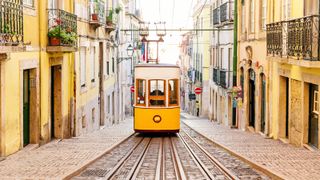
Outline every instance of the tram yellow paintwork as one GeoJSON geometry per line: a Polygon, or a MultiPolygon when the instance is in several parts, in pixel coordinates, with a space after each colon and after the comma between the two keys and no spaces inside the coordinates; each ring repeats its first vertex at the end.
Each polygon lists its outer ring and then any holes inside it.
{"type": "Polygon", "coordinates": [[[179,102],[180,95],[179,91],[180,87],[180,71],[179,67],[175,65],[161,64],[140,64],[135,66],[135,82],[134,105],[134,128],[135,132],[179,132],[180,128],[180,106],[179,102]],[[153,92],[161,92],[155,94],[153,92]]]}

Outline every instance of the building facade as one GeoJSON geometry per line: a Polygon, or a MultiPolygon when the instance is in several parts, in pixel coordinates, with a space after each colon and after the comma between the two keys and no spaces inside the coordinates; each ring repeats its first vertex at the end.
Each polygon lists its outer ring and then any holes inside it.
{"type": "MultiPolygon", "coordinates": [[[[194,31],[192,42],[193,42],[192,69],[195,78],[193,80],[191,87],[193,91],[196,87],[202,88],[202,93],[196,96],[196,101],[195,105],[193,114],[199,116],[208,116],[209,94],[209,73],[210,55],[209,46],[210,42],[209,38],[211,33],[208,31],[198,30],[200,31],[194,31]]],[[[193,21],[195,29],[210,29],[210,1],[198,0],[195,4],[193,11],[193,21]]]]}
{"type": "Polygon", "coordinates": [[[270,104],[268,100],[269,94],[269,82],[270,77],[269,68],[269,64],[266,58],[266,33],[267,11],[267,0],[258,1],[254,0],[243,0],[238,2],[238,54],[238,73],[237,84],[241,87],[242,93],[241,97],[238,98],[237,109],[237,125],[240,129],[247,130],[254,132],[260,132],[263,134],[270,134],[270,104]]]}
{"type": "Polygon", "coordinates": [[[272,137],[283,140],[298,146],[302,146],[319,148],[319,90],[320,80],[319,37],[319,1],[314,1],[283,0],[281,1],[268,1],[268,15],[269,23],[267,26],[267,46],[265,49],[267,52],[267,58],[270,67],[269,70],[272,77],[272,83],[270,80],[271,91],[272,95],[270,99],[272,106],[270,118],[272,122],[271,128],[272,132],[272,137]]]}
{"type": "Polygon", "coordinates": [[[211,5],[211,25],[214,30],[211,34],[210,51],[210,81],[209,79],[210,93],[209,119],[217,121],[225,125],[230,126],[232,125],[232,111],[232,98],[228,92],[229,92],[233,85],[233,72],[232,74],[233,66],[233,22],[234,18],[233,15],[234,5],[233,1],[229,0],[217,1],[219,0],[214,0],[211,5]]]}

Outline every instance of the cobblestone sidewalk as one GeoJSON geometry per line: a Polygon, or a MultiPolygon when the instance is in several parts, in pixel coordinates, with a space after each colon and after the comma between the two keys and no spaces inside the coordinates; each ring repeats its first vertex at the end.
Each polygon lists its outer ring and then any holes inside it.
{"type": "Polygon", "coordinates": [[[211,122],[206,119],[201,119],[182,113],[182,120],[188,125],[200,133],[211,139],[238,155],[282,177],[285,179],[320,179],[320,151],[311,151],[304,148],[296,147],[292,145],[283,143],[279,140],[267,139],[260,135],[235,129],[231,129],[223,125],[211,122]]]}
{"type": "Polygon", "coordinates": [[[104,153],[113,146],[121,141],[133,133],[132,118],[124,121],[117,125],[111,126],[89,134],[60,141],[53,141],[38,148],[31,149],[26,148],[8,157],[3,161],[0,162],[0,179],[62,179],[104,153]]]}

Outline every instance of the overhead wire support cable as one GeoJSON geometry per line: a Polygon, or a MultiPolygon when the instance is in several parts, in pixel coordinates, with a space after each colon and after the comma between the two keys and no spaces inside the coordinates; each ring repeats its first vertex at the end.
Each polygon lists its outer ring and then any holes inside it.
{"type": "MultiPolygon", "coordinates": [[[[191,29],[179,28],[176,29],[174,28],[170,29],[164,29],[167,31],[181,31],[179,32],[186,31],[231,31],[234,29],[232,28],[221,29],[215,28],[207,28],[209,29],[195,28],[191,29]]],[[[160,29],[148,29],[148,31],[158,31],[162,29],[160,29]]],[[[120,29],[120,31],[131,31],[130,29],[120,29]]],[[[132,31],[138,31],[140,30],[138,29],[132,29],[132,31]]]]}

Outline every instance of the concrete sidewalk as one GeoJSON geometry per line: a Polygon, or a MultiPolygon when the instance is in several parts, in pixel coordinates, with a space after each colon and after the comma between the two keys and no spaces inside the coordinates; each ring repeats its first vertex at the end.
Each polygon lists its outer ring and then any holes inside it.
{"type": "Polygon", "coordinates": [[[119,124],[102,129],[89,134],[59,141],[53,141],[40,147],[31,149],[25,148],[18,152],[8,157],[3,161],[0,162],[0,179],[62,179],[90,162],[103,154],[120,142],[132,134],[133,134],[133,123],[131,118],[119,123],[119,124]]]}
{"type": "Polygon", "coordinates": [[[180,113],[185,117],[182,119],[186,124],[205,136],[232,152],[257,165],[268,170],[285,179],[320,179],[320,151],[311,151],[304,148],[296,147],[290,144],[285,144],[278,140],[267,139],[260,135],[255,133],[246,132],[236,129],[231,129],[227,127],[205,119],[201,119],[184,113],[180,113]]]}

